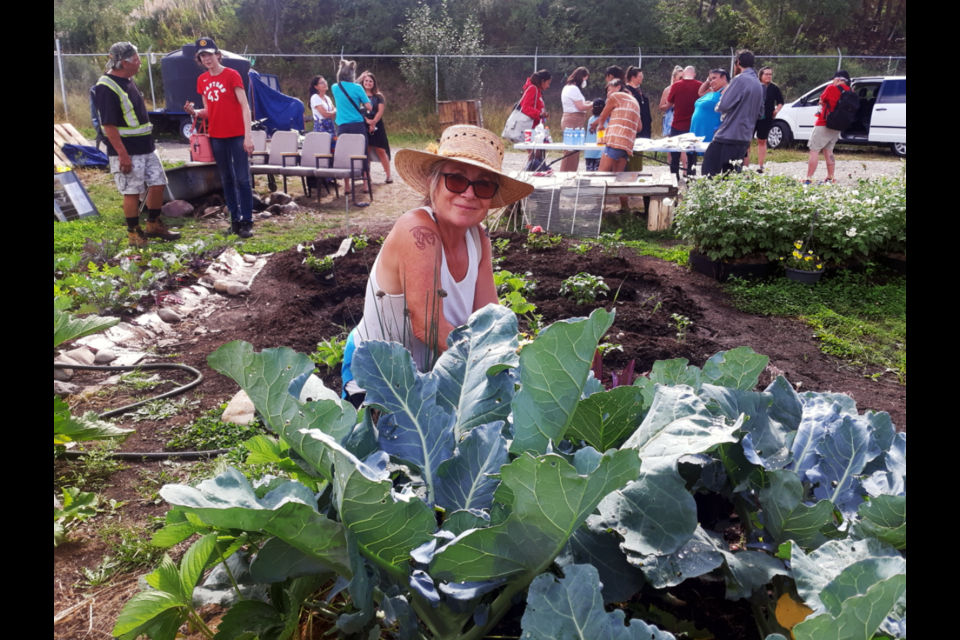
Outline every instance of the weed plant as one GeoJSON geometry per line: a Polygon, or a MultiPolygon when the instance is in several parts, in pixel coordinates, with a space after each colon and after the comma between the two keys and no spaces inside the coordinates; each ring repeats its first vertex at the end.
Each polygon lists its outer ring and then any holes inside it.
{"type": "Polygon", "coordinates": [[[108,485],[108,481],[116,474],[126,469],[125,465],[109,457],[120,445],[116,443],[97,443],[82,449],[88,454],[80,460],[67,463],[65,467],[57,466],[60,471],[59,477],[55,476],[54,490],[59,490],[66,487],[75,487],[84,491],[94,491],[102,489],[108,485]]]}
{"type": "Polygon", "coordinates": [[[815,288],[781,279],[758,282],[734,281],[727,286],[738,308],[748,313],[762,315],[800,318],[812,327],[824,353],[868,370],[895,373],[902,384],[906,384],[906,279],[880,277],[874,269],[865,274],[844,273],[822,281],[815,288]]]}
{"type": "Polygon", "coordinates": [[[318,344],[317,351],[311,357],[316,364],[325,366],[331,372],[339,365],[343,362],[347,344],[347,339],[340,337],[333,337],[318,344]]]}
{"type": "Polygon", "coordinates": [[[262,424],[258,421],[250,425],[240,425],[222,422],[221,418],[224,407],[216,407],[205,412],[191,424],[173,429],[169,433],[174,436],[167,442],[167,448],[176,451],[209,451],[223,449],[233,449],[239,447],[248,440],[256,436],[267,433],[262,424]]]}
{"type": "Polygon", "coordinates": [[[183,411],[191,408],[197,405],[197,402],[183,398],[179,400],[154,400],[126,415],[135,423],[150,421],[161,421],[178,415],[183,411]]]}

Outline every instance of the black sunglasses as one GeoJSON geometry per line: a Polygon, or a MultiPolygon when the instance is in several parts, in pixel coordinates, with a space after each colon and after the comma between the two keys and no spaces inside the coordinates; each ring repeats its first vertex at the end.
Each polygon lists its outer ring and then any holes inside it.
{"type": "Polygon", "coordinates": [[[494,198],[498,192],[500,187],[498,183],[486,180],[470,181],[465,176],[458,174],[449,174],[443,174],[445,181],[445,187],[451,192],[457,194],[464,194],[472,185],[474,194],[477,198],[486,200],[494,198]]]}

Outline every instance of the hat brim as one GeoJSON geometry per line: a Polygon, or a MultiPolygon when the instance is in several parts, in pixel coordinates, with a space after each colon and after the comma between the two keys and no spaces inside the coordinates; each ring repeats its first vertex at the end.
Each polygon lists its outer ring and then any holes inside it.
{"type": "Polygon", "coordinates": [[[509,206],[530,196],[535,189],[533,185],[513,178],[481,162],[460,158],[446,157],[428,152],[407,149],[397,152],[394,162],[396,170],[402,179],[419,194],[425,197],[430,195],[429,173],[432,166],[438,162],[449,162],[479,168],[497,176],[500,188],[492,203],[495,208],[501,208],[509,206]]]}
{"type": "Polygon", "coordinates": [[[219,49],[215,48],[213,48],[207,47],[209,48],[205,48],[198,50],[198,54],[209,53],[215,54],[219,52],[219,49]]]}

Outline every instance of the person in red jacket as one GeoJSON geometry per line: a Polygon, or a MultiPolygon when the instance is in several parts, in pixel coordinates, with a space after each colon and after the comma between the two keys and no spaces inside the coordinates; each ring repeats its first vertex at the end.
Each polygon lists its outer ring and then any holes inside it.
{"type": "Polygon", "coordinates": [[[202,38],[197,41],[198,61],[207,71],[198,78],[197,92],[203,97],[204,108],[198,112],[193,103],[187,103],[184,110],[192,116],[209,121],[209,133],[212,150],[221,175],[226,203],[232,218],[231,233],[245,239],[251,238],[253,223],[252,216],[253,202],[249,158],[255,149],[252,140],[250,109],[242,78],[238,72],[222,65],[222,55],[216,43],[211,38],[202,38]]]}
{"type": "MultiPolygon", "coordinates": [[[[546,70],[541,70],[532,75],[523,88],[523,96],[520,103],[520,111],[532,119],[534,129],[548,118],[543,95],[545,91],[549,89],[552,83],[552,74],[546,70]]],[[[533,160],[535,152],[531,150],[528,154],[528,160],[533,160]]]]}
{"type": "MultiPolygon", "coordinates": [[[[672,136],[680,136],[690,132],[696,104],[700,97],[701,82],[696,80],[697,72],[693,66],[685,68],[683,80],[672,85],[668,99],[669,105],[675,108],[675,112],[672,127],[672,136]]],[[[696,153],[687,153],[685,162],[688,176],[695,170],[697,159],[696,153]]],[[[681,154],[671,154],[671,172],[679,177],[680,171],[681,154]]]]}
{"type": "Polygon", "coordinates": [[[834,153],[834,149],[840,138],[842,132],[829,129],[827,125],[827,119],[831,112],[837,108],[843,92],[850,90],[851,78],[850,74],[846,71],[841,70],[836,73],[832,84],[827,87],[820,100],[820,108],[813,133],[809,143],[810,154],[806,186],[811,184],[819,166],[820,154],[824,155],[828,173],[827,184],[835,184],[836,159],[834,153]]]}

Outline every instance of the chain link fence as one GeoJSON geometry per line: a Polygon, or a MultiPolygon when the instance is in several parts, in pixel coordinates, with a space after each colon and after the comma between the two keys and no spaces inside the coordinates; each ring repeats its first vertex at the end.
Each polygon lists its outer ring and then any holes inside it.
{"type": "MultiPolygon", "coordinates": [[[[733,54],[707,56],[703,55],[646,54],[639,52],[632,56],[489,55],[470,57],[436,56],[399,56],[343,55],[347,59],[357,61],[359,71],[368,70],[375,74],[393,113],[403,112],[418,118],[429,128],[437,125],[435,103],[439,101],[482,100],[485,125],[489,130],[501,130],[527,79],[537,70],[546,69],[553,73],[554,81],[545,98],[554,126],[559,126],[562,88],[568,75],[581,66],[590,70],[591,77],[584,95],[588,100],[605,96],[604,73],[609,66],[639,66],[645,74],[643,89],[649,96],[653,107],[655,136],[661,131],[659,102],[675,67],[694,66],[702,80],[713,69],[733,70],[733,54]]],[[[775,70],[775,81],[782,89],[788,101],[794,100],[830,80],[838,68],[846,69],[854,77],[906,75],[906,57],[758,55],[758,67],[769,66],[775,70]]],[[[83,55],[61,54],[54,51],[55,121],[68,119],[78,126],[90,126],[89,91],[103,72],[107,54],[83,55]]],[[[308,102],[308,84],[316,74],[334,79],[341,56],[336,54],[287,56],[272,54],[246,54],[258,72],[278,76],[282,92],[308,102]]],[[[145,66],[136,80],[152,109],[163,109],[163,77],[159,54],[142,54],[145,66]]]]}

